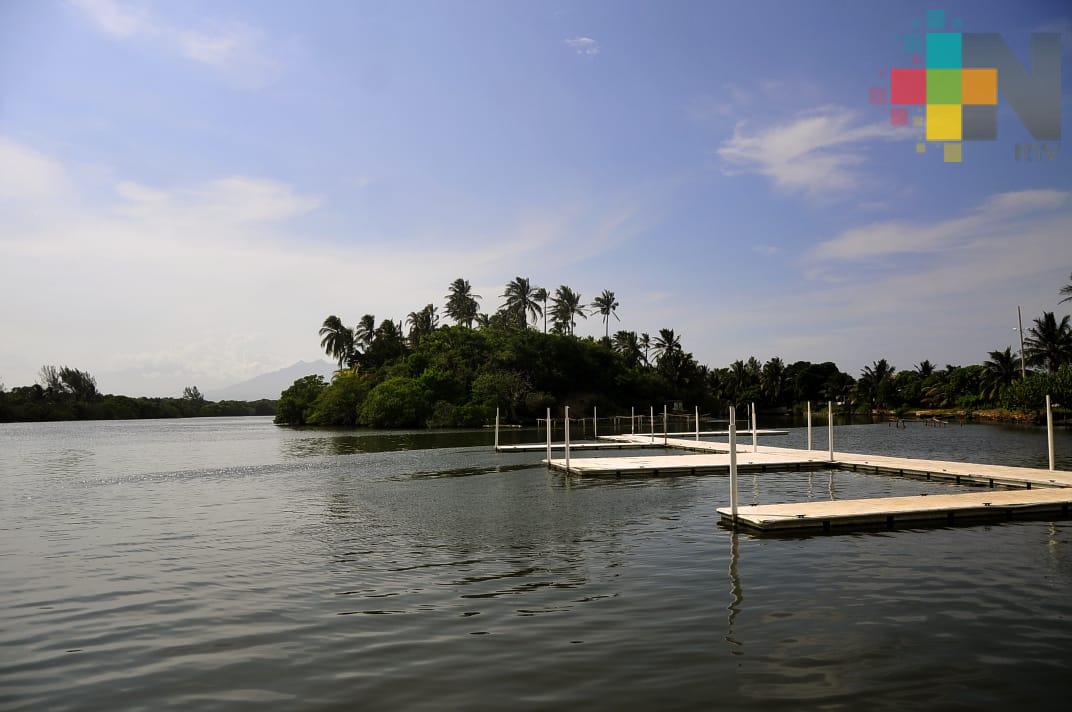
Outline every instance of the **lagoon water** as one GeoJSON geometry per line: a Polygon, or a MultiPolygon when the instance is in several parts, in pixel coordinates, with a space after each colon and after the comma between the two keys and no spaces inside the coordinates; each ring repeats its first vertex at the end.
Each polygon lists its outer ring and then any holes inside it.
{"type": "MultiPolygon", "coordinates": [[[[975,709],[1019,704],[1038,709],[1065,707],[1072,683],[1072,521],[1039,520],[792,538],[762,538],[721,529],[715,509],[729,500],[726,476],[570,481],[540,466],[541,454],[494,455],[488,431],[389,433],[283,429],[262,418],[218,419],[0,425],[0,709],[266,709],[542,709],[567,706],[591,709],[975,709]]],[[[978,425],[896,430],[884,424],[839,427],[838,449],[1036,466],[1045,464],[1045,434],[1040,429],[978,425]]],[[[747,475],[741,478],[743,503],[958,491],[952,484],[836,471],[747,475]]],[[[1071,468],[1072,436],[1058,432],[1059,466],[1071,468]]],[[[772,444],[800,445],[804,433],[797,429],[772,444]]],[[[539,440],[536,431],[514,431],[503,438],[539,440]]]]}

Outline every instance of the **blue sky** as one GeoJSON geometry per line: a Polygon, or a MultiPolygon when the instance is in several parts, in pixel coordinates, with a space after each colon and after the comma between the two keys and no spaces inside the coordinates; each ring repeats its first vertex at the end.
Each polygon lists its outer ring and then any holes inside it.
{"type": "MultiPolygon", "coordinates": [[[[997,32],[1024,58],[1032,30],[1063,33],[1063,132],[1069,132],[1070,16],[1063,3],[906,3],[238,2],[180,3],[89,0],[0,3],[0,379],[11,386],[31,381],[42,362],[90,368],[108,391],[169,395],[194,382],[206,390],[318,355],[316,328],[329,312],[353,322],[365,312],[396,319],[443,295],[454,277],[468,277],[493,311],[506,280],[521,274],[548,288],[567,283],[589,299],[606,287],[619,294],[623,329],[677,328],[699,360],[718,365],[749,356],[836,361],[850,371],[884,356],[903,369],[922,359],[965,364],[1014,342],[1016,304],[1029,316],[1057,307],[1056,293],[1072,271],[1072,174],[1067,153],[1050,162],[1016,162],[1012,146],[1031,139],[1006,105],[999,112],[999,141],[966,144],[963,164],[944,164],[935,148],[917,156],[913,131],[889,127],[888,108],[868,104],[868,89],[886,84],[880,71],[909,64],[898,39],[933,6],[963,19],[964,31],[997,32]]],[[[601,334],[599,319],[589,319],[581,331],[601,334]]]]}

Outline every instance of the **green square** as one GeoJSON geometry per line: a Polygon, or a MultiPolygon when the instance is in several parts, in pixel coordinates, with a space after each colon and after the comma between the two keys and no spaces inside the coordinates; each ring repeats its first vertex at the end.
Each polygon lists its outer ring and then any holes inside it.
{"type": "Polygon", "coordinates": [[[926,69],[926,78],[927,104],[960,104],[962,81],[960,69],[926,69]]]}

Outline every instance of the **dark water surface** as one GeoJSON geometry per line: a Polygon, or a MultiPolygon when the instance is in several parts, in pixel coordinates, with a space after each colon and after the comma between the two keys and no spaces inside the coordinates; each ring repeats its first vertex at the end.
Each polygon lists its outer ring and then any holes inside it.
{"type": "MultiPolygon", "coordinates": [[[[728,501],[728,479],[718,475],[613,481],[570,481],[539,466],[540,454],[494,455],[489,432],[341,432],[280,429],[262,418],[0,425],[0,709],[319,708],[378,709],[538,709],[567,706],[589,709],[896,709],[1065,708],[1072,684],[1072,521],[1033,521],[794,538],[760,538],[719,528],[715,509],[728,501]]],[[[838,427],[838,449],[1024,465],[1045,465],[1045,433],[1037,429],[976,425],[896,430],[883,424],[838,427]]],[[[911,479],[837,471],[748,475],[741,478],[743,503],[949,492],[967,488],[911,479]]],[[[1058,432],[1059,465],[1069,469],[1072,436],[1058,432]]],[[[503,440],[539,440],[534,430],[503,434],[503,440]]],[[[796,430],[771,444],[800,445],[804,433],[796,430]]],[[[816,427],[816,446],[825,447],[825,430],[816,427]]]]}

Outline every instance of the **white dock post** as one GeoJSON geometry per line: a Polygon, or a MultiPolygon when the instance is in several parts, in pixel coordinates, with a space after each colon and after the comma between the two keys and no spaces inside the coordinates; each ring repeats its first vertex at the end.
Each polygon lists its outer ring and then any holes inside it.
{"type": "Polygon", "coordinates": [[[650,441],[653,445],[654,441],[654,410],[653,406],[650,406],[650,412],[649,416],[650,424],[650,441]]]}
{"type": "Polygon", "coordinates": [[[569,406],[565,406],[564,442],[565,460],[566,473],[569,474],[570,450],[569,423],[570,423],[569,414],[569,406]]]}
{"type": "Polygon", "coordinates": [[[593,438],[598,438],[598,426],[597,407],[593,406],[593,438]]]}
{"type": "Polygon", "coordinates": [[[630,433],[635,435],[635,406],[631,406],[631,414],[630,419],[631,425],[631,429],[630,433]]]}
{"type": "Polygon", "coordinates": [[[1048,449],[1048,455],[1049,471],[1055,471],[1055,457],[1054,438],[1053,421],[1051,403],[1051,397],[1047,394],[1045,398],[1046,408],[1047,433],[1048,449]]]}
{"type": "Polygon", "coordinates": [[[664,431],[664,447],[666,447],[668,443],[668,428],[667,411],[667,407],[664,403],[663,421],[664,431]]]}
{"type": "Polygon", "coordinates": [[[810,451],[813,449],[812,444],[813,443],[812,436],[812,414],[810,400],[807,403],[807,450],[810,451]]]}
{"type": "Polygon", "coordinates": [[[498,451],[499,445],[499,436],[500,422],[499,409],[497,406],[496,411],[495,425],[494,440],[494,446],[496,451],[498,451]]]}
{"type": "Polygon", "coordinates": [[[828,439],[829,457],[830,461],[834,461],[834,439],[832,402],[828,400],[828,439]]]}
{"type": "Polygon", "coordinates": [[[551,460],[552,444],[550,424],[551,420],[551,410],[549,406],[546,411],[546,422],[548,426],[546,430],[546,456],[549,470],[551,466],[550,464],[551,460]]]}
{"type": "Polygon", "coordinates": [[[698,405],[695,408],[695,440],[699,442],[700,436],[700,425],[699,410],[698,405]]]}
{"type": "Polygon", "coordinates": [[[757,423],[756,410],[753,402],[751,405],[751,423],[753,452],[758,452],[758,444],[757,423]]]}
{"type": "Polygon", "coordinates": [[[730,485],[730,498],[732,517],[734,526],[736,526],[737,520],[738,499],[737,476],[736,441],[736,416],[734,407],[730,405],[729,414],[729,429],[728,433],[729,443],[729,463],[730,485]]]}

